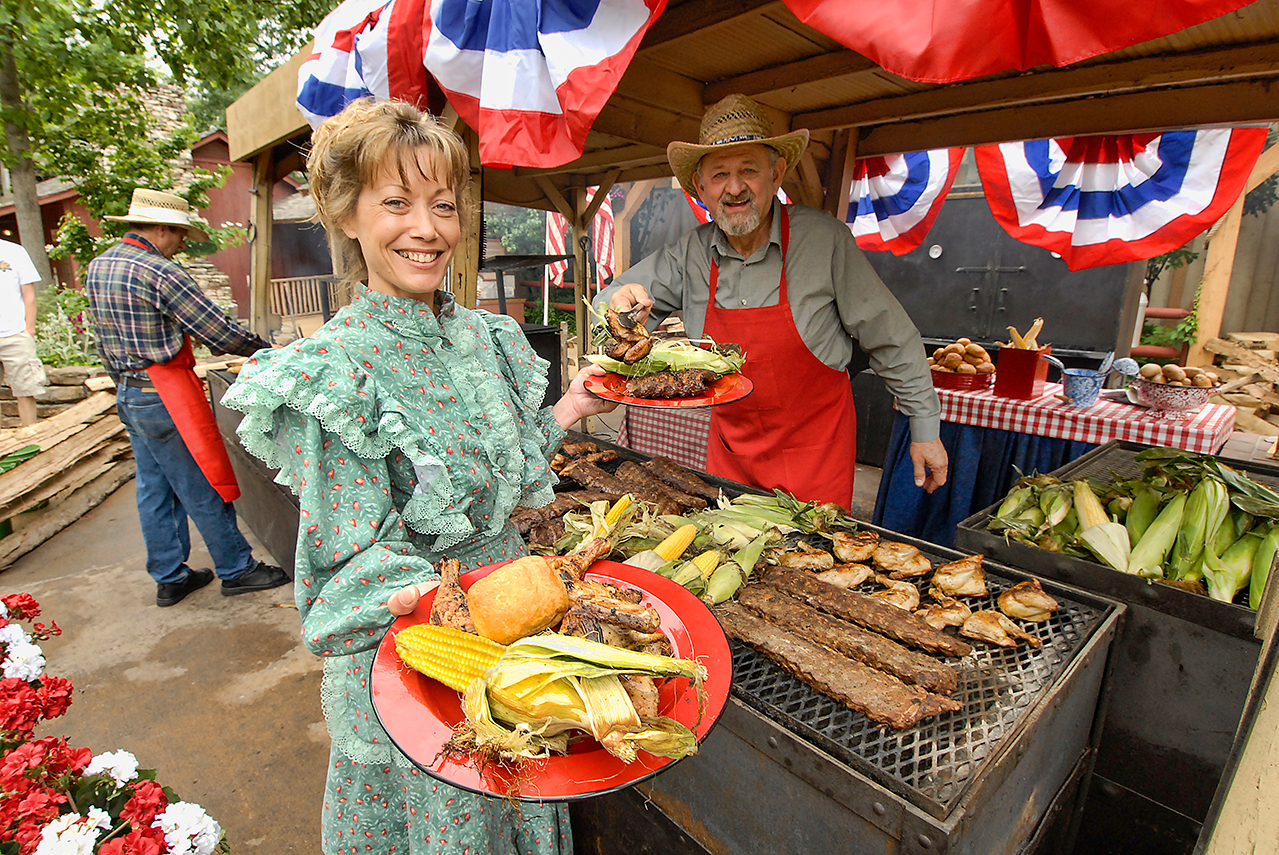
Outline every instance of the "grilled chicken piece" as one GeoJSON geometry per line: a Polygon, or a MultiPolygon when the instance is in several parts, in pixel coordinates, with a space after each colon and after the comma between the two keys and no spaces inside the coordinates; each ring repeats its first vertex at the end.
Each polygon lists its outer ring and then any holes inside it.
{"type": "Polygon", "coordinates": [[[855,533],[838,531],[831,534],[834,554],[838,561],[845,563],[862,562],[870,559],[879,541],[879,535],[874,532],[866,531],[855,533]]]}
{"type": "Polygon", "coordinates": [[[931,594],[936,601],[919,609],[914,613],[927,623],[940,631],[947,626],[960,627],[972,614],[971,609],[963,602],[934,590],[931,594]]]}
{"type": "Polygon", "coordinates": [[[460,561],[444,557],[435,565],[441,579],[430,610],[429,620],[432,624],[452,627],[473,633],[478,632],[470,616],[466,595],[459,582],[460,561]]]}
{"type": "Polygon", "coordinates": [[[834,586],[847,589],[856,587],[871,578],[875,571],[869,565],[853,563],[836,565],[833,569],[821,572],[815,574],[816,578],[834,586]]]}
{"type": "Polygon", "coordinates": [[[912,578],[925,575],[932,570],[931,562],[916,547],[903,543],[887,541],[881,541],[873,550],[871,557],[875,565],[896,579],[912,578]]]}
{"type": "Polygon", "coordinates": [[[583,638],[601,643],[611,643],[603,625],[592,615],[575,603],[571,606],[557,629],[560,635],[570,636],[583,638]]]}
{"type": "Polygon", "coordinates": [[[659,691],[654,677],[645,675],[620,675],[619,679],[634,707],[636,712],[641,718],[658,716],[659,712],[659,691]]]}
{"type": "Polygon", "coordinates": [[[869,596],[874,597],[912,613],[920,604],[920,595],[917,587],[909,581],[899,581],[877,573],[874,577],[876,582],[885,586],[885,590],[873,592],[869,596]]]}
{"type": "Polygon", "coordinates": [[[579,582],[591,565],[608,554],[612,547],[607,538],[594,538],[566,556],[548,556],[546,560],[565,582],[571,596],[573,583],[579,582]]]}
{"type": "Polygon", "coordinates": [[[1016,584],[999,595],[997,599],[999,610],[1010,617],[1033,622],[1047,621],[1059,607],[1059,603],[1044,591],[1038,579],[1031,579],[1016,584]]]}
{"type": "Polygon", "coordinates": [[[834,565],[834,558],[829,552],[812,546],[801,540],[792,551],[784,551],[777,555],[776,563],[780,566],[792,569],[818,572],[832,569],[834,565]]]}
{"type": "Polygon", "coordinates": [[[614,596],[604,584],[591,580],[577,580],[568,591],[573,603],[573,607],[603,623],[609,623],[642,633],[653,633],[660,630],[660,615],[652,608],[614,596]]]}
{"type": "Polygon", "coordinates": [[[1018,641],[1023,641],[1033,647],[1038,647],[1042,644],[1036,637],[1024,631],[1005,615],[995,610],[981,610],[973,613],[963,624],[960,629],[960,635],[988,642],[1005,647],[1018,647],[1018,641]]]}
{"type": "Polygon", "coordinates": [[[971,555],[943,565],[937,569],[932,578],[931,585],[944,594],[951,596],[983,596],[988,593],[982,563],[983,555],[971,555]]]}
{"type": "Polygon", "coordinates": [[[610,308],[605,311],[605,322],[612,339],[604,344],[605,353],[611,358],[630,364],[634,364],[649,353],[654,343],[651,334],[644,325],[638,323],[631,327],[622,324],[616,311],[610,308]]]}

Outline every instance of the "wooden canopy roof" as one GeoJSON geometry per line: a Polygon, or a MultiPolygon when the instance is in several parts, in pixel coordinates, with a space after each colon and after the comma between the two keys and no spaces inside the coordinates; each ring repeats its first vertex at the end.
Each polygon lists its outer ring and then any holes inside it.
{"type": "MultiPolygon", "coordinates": [[[[1024,139],[1270,121],[1279,118],[1279,0],[1258,0],[1238,11],[1180,32],[1062,68],[1045,67],[941,85],[913,82],[896,76],[799,21],[781,0],[671,0],[645,37],[618,87],[594,123],[580,158],[552,169],[513,168],[476,171],[483,200],[563,212],[571,221],[588,222],[594,211],[585,201],[585,187],[670,176],[664,150],[671,140],[696,140],[703,108],[733,91],[748,94],[771,110],[775,130],[808,128],[813,140],[785,188],[794,201],[840,211],[843,176],[854,157],[1024,139]]],[[[295,105],[296,74],[305,50],[232,105],[227,112],[232,159],[256,161],[260,179],[266,183],[299,167],[309,129],[295,105]]]]}

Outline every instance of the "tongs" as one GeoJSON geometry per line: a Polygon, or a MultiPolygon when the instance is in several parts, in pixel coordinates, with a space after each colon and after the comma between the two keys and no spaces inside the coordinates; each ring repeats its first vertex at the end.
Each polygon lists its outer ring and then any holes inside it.
{"type": "Polygon", "coordinates": [[[645,308],[642,304],[637,304],[630,309],[617,312],[617,320],[620,325],[627,328],[634,328],[639,322],[639,318],[645,308]]]}

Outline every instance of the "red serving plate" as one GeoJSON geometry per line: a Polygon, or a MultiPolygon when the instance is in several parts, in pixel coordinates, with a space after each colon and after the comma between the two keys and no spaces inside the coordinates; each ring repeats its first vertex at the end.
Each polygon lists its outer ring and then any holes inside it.
{"type": "MultiPolygon", "coordinates": [[[[468,791],[528,801],[571,801],[622,789],[656,774],[676,761],[640,751],[637,760],[628,764],[611,755],[588,737],[574,744],[567,755],[523,762],[517,770],[489,769],[485,771],[440,755],[441,748],[464,717],[459,693],[403,665],[395,651],[394,636],[401,629],[427,621],[436,590],[424,593],[414,613],[396,619],[377,649],[371,677],[371,695],[376,715],[396,746],[426,774],[468,791]]],[[[677,583],[646,570],[610,561],[597,561],[586,577],[643,591],[645,603],[661,615],[661,628],[670,640],[676,657],[696,659],[707,668],[706,698],[699,721],[697,693],[687,679],[665,679],[660,691],[660,714],[673,718],[694,730],[700,742],[704,740],[727,703],[731,681],[732,663],[728,642],[716,618],[702,601],[677,583]]],[[[460,576],[464,589],[506,562],[475,569],[460,576]]]]}
{"type": "Polygon", "coordinates": [[[740,400],[750,395],[753,390],[753,382],[739,373],[723,375],[704,393],[686,398],[664,399],[637,398],[626,395],[627,377],[614,373],[608,373],[603,375],[591,375],[585,379],[585,389],[598,397],[630,406],[665,409],[672,408],[696,408],[716,406],[740,400]]]}
{"type": "Polygon", "coordinates": [[[938,388],[963,391],[986,388],[994,381],[995,373],[985,374],[964,374],[933,370],[931,372],[934,386],[938,388]]]}

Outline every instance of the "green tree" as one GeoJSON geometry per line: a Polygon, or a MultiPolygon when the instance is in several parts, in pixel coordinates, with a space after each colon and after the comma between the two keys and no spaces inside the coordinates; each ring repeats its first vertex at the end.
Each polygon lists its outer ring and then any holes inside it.
{"type": "MultiPolygon", "coordinates": [[[[141,105],[144,94],[154,89],[167,72],[173,81],[196,92],[239,92],[308,40],[310,28],[328,12],[332,0],[114,0],[0,0],[0,114],[6,138],[0,157],[10,170],[21,240],[47,282],[51,277],[43,237],[36,186],[39,179],[54,176],[75,182],[88,210],[96,218],[125,211],[132,188],[145,185],[165,189],[173,185],[171,158],[190,145],[195,133],[189,120],[176,127],[160,127],[141,105]]],[[[207,203],[202,193],[221,179],[205,172],[186,193],[192,203],[207,203]]]]}

